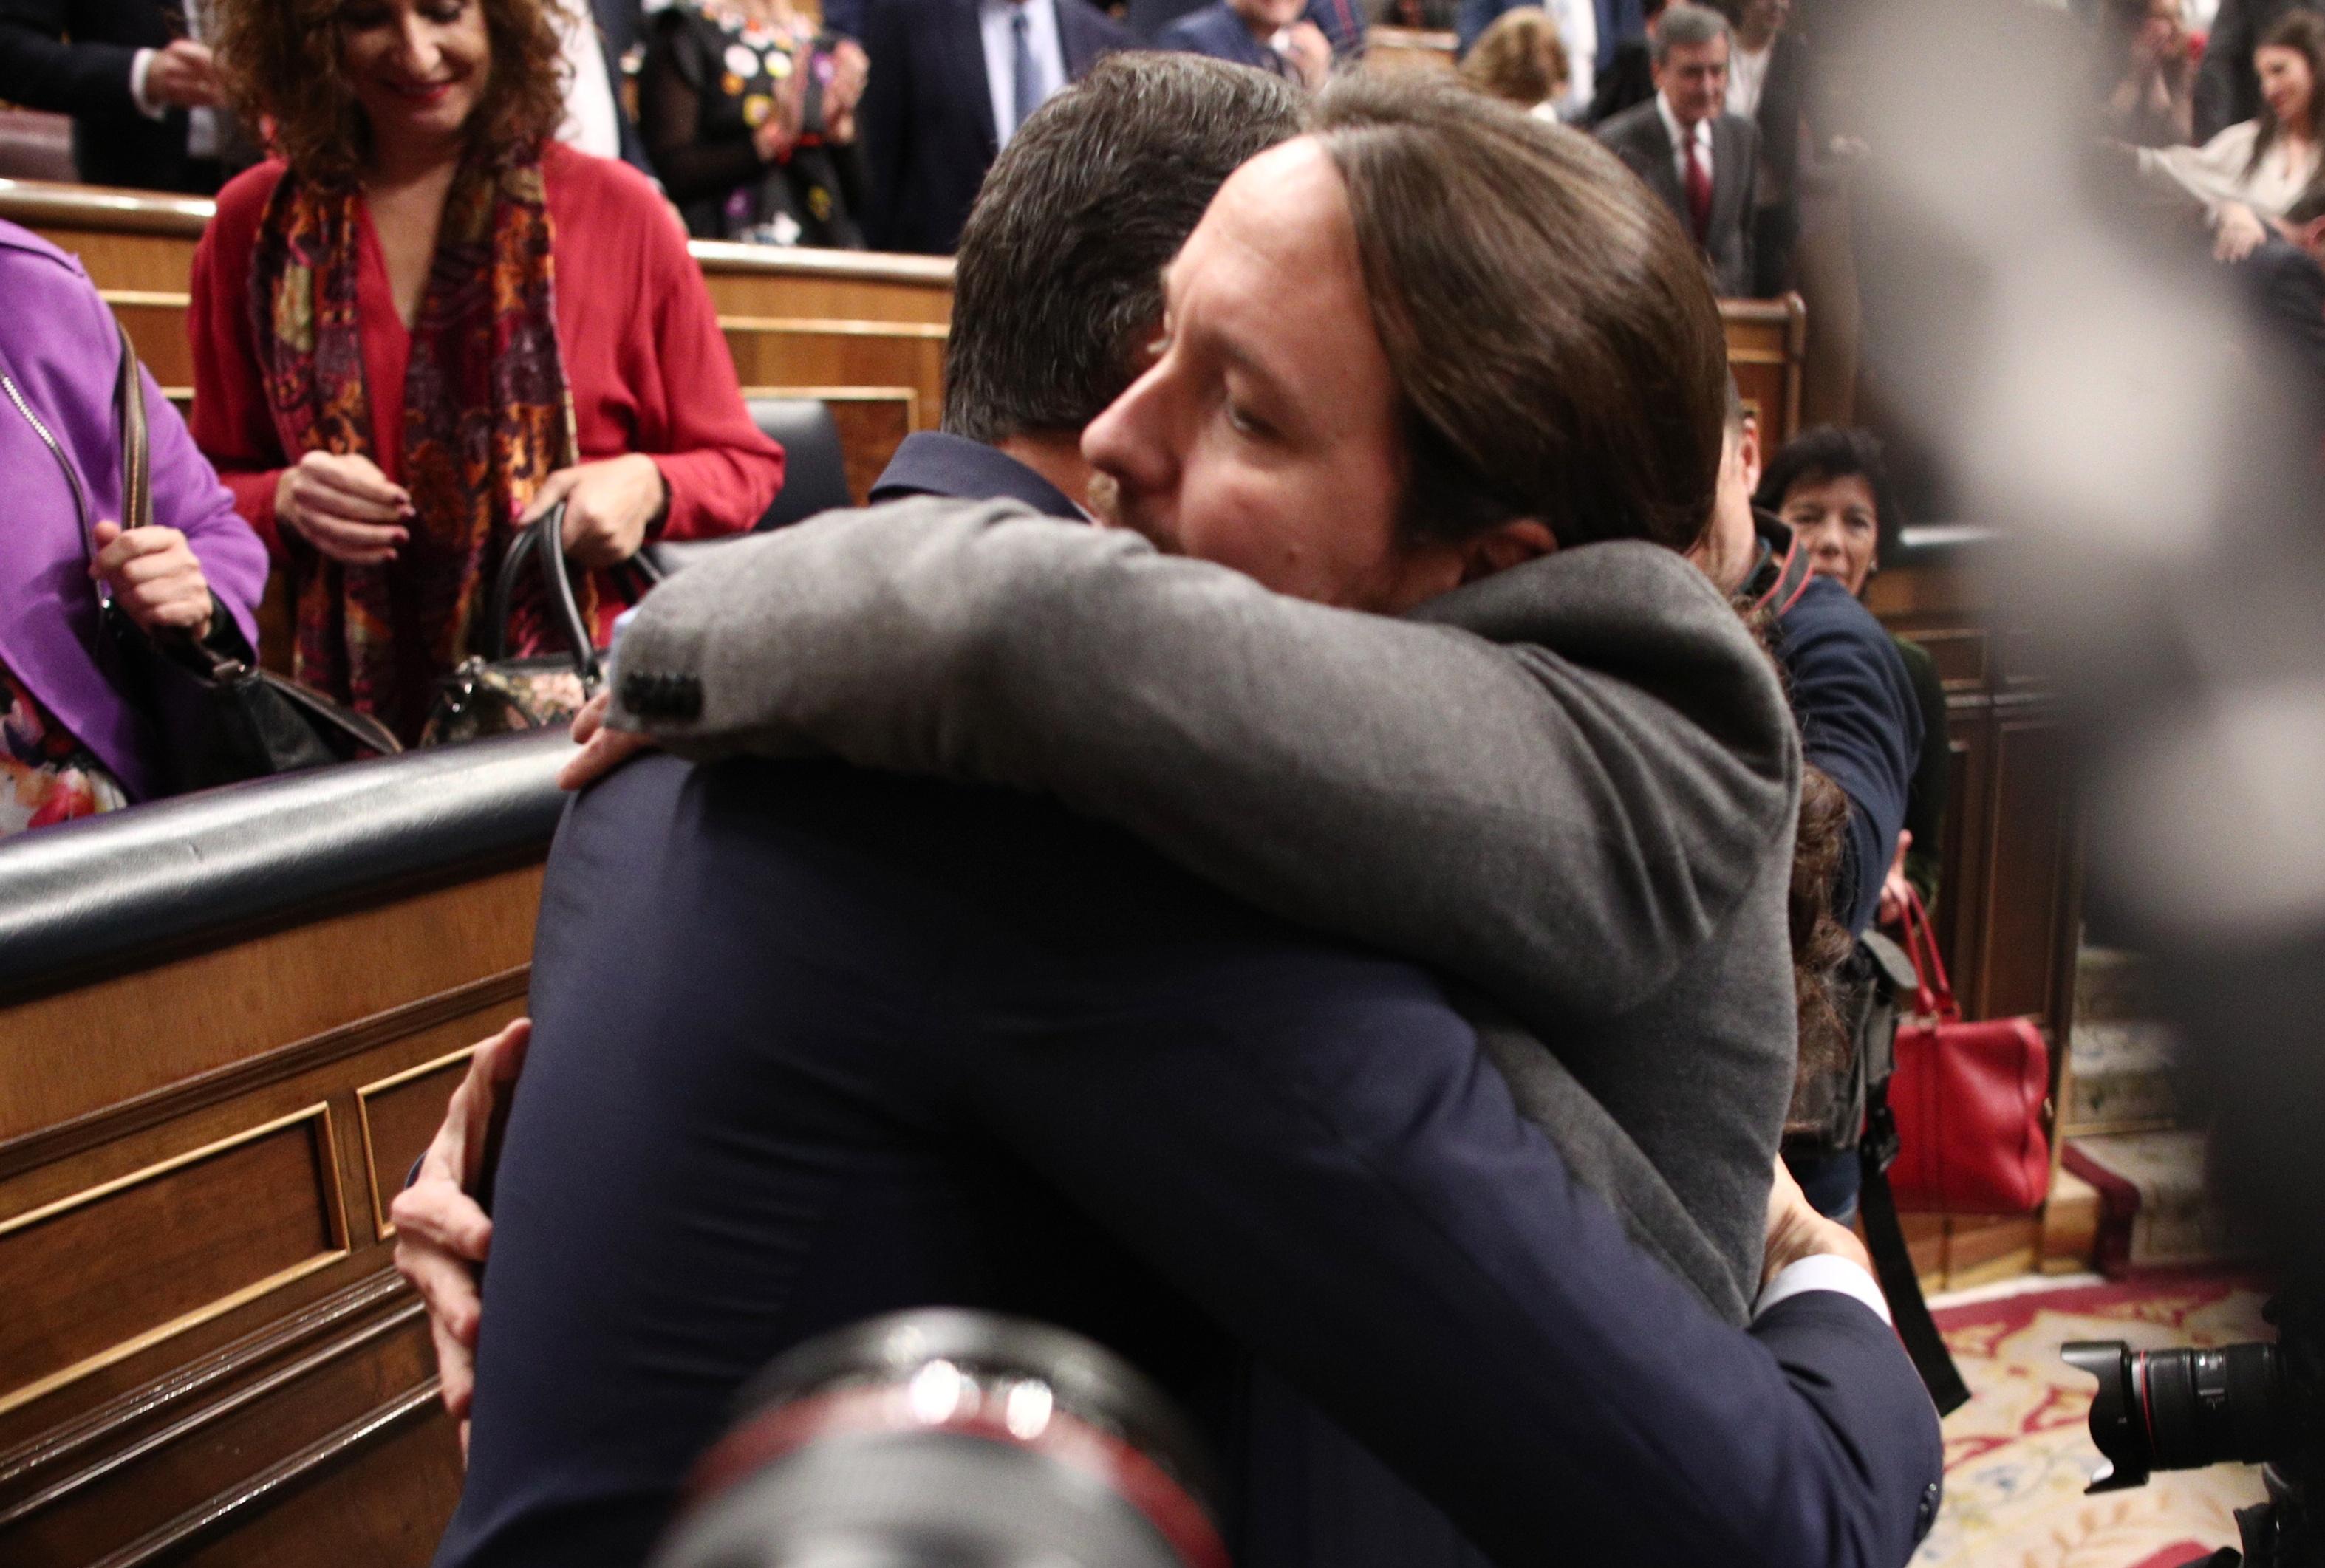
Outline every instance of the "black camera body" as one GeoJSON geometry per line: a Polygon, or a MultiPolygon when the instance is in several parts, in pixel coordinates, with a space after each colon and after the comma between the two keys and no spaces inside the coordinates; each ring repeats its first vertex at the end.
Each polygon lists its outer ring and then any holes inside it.
{"type": "Polygon", "coordinates": [[[2265,1315],[2280,1331],[2277,1343],[2250,1342],[2216,1348],[2136,1351],[2121,1341],[2070,1342],[2061,1348],[2062,1360],[2099,1379],[2089,1419],[2091,1434],[2107,1462],[2088,1490],[2093,1493],[2142,1486],[2154,1471],[2193,1468],[2229,1462],[2265,1464],[2268,1501],[2237,1512],[2244,1554],[2228,1552],[2207,1560],[2219,1568],[2325,1568],[2325,1531],[2311,1511],[2325,1477],[2325,1292],[2286,1290],[2269,1303],[2265,1315]]]}

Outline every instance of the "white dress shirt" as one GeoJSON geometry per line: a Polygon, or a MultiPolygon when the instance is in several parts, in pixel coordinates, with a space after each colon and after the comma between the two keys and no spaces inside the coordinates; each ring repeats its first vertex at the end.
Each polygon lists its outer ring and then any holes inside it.
{"type": "Polygon", "coordinates": [[[1789,1297],[1817,1289],[1846,1295],[1876,1314],[1886,1324],[1894,1325],[1889,1307],[1875,1278],[1855,1262],[1836,1255],[1818,1254],[1799,1259],[1786,1266],[1766,1283],[1754,1305],[1753,1314],[1755,1319],[1789,1297]]]}
{"type": "Polygon", "coordinates": [[[1561,119],[1570,124],[1579,124],[1586,115],[1595,91],[1595,60],[1598,42],[1597,11],[1594,0],[1543,0],[1568,55],[1570,73],[1567,93],[1554,101],[1561,119]]]}
{"type": "Polygon", "coordinates": [[[618,113],[602,40],[587,0],[552,0],[548,8],[565,67],[565,116],[555,138],[591,155],[617,160],[621,154],[618,113]]]}
{"type": "Polygon", "coordinates": [[[1728,79],[1726,112],[1748,120],[1756,118],[1773,54],[1773,42],[1756,52],[1745,51],[1739,46],[1732,51],[1728,79]]]}
{"type": "MultiPolygon", "coordinates": [[[[218,111],[205,107],[189,110],[187,156],[198,159],[216,157],[219,152],[218,111]]],[[[156,121],[164,117],[171,106],[147,97],[148,75],[157,51],[143,47],[133,54],[130,78],[131,95],[141,113],[156,121]]],[[[183,12],[189,41],[204,42],[204,5],[200,0],[188,0],[183,12]]]]}
{"type": "Polygon", "coordinates": [[[980,0],[978,11],[987,77],[996,125],[996,143],[1005,143],[1017,123],[1037,105],[1025,106],[1022,114],[1014,111],[1014,42],[1012,17],[1021,10],[1028,21],[1028,41],[1042,101],[1066,84],[1067,72],[1053,0],[980,0]]]}
{"type": "MultiPolygon", "coordinates": [[[[1674,166],[1681,190],[1685,189],[1687,180],[1687,138],[1666,97],[1659,92],[1654,101],[1673,150],[1674,166]]],[[[1693,129],[1694,139],[1706,176],[1716,184],[1716,171],[1713,161],[1713,140],[1710,119],[1698,121],[1693,129]]]]}

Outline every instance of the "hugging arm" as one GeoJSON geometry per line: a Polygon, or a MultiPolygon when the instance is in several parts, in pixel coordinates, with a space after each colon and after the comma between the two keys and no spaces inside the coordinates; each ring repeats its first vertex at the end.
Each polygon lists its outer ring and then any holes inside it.
{"type": "Polygon", "coordinates": [[[1161,555],[1135,536],[1042,519],[1014,504],[919,501],[828,518],[727,548],[718,568],[681,575],[656,590],[625,635],[614,724],[693,758],[830,752],[860,765],[1040,790],[1131,829],[1209,881],[1274,912],[1438,964],[1503,997],[1614,1014],[1651,992],[1719,928],[1791,818],[1798,752],[1775,678],[1725,604],[1678,556],[1646,546],[1596,546],[1503,574],[1398,620],[1276,595],[1227,567],[1161,555]],[[699,710],[680,718],[653,693],[698,689],[699,710]]]}

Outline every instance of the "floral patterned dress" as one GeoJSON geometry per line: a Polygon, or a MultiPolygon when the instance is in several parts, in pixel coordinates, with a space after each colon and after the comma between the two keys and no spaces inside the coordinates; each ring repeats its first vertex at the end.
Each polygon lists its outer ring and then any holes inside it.
{"type": "Polygon", "coordinates": [[[0,837],[59,822],[119,809],[129,802],[122,785],[84,745],[60,725],[5,665],[0,665],[0,837]]]}

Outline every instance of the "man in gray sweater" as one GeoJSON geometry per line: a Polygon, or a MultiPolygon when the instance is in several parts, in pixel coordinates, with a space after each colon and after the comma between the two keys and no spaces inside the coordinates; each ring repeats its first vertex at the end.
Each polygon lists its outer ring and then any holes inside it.
{"type": "MultiPolygon", "coordinates": [[[[1390,325],[1361,279],[1413,275],[1411,256],[1356,254],[1410,231],[1385,193],[1414,188],[1365,159],[1437,161],[1475,111],[1447,97],[1349,88],[1327,106],[1325,138],[1269,155],[1237,179],[1172,270],[1171,333],[1158,366],[1090,433],[1089,451],[1118,487],[1112,512],[1146,538],[1047,523],[1018,509],[915,505],[828,521],[734,557],[733,569],[670,586],[671,617],[643,616],[625,655],[624,703],[681,748],[832,751],[857,761],[1044,788],[1122,821],[1253,901],[1431,959],[1548,1034],[1647,1145],[1709,1167],[1686,1197],[1718,1240],[1695,1288],[1732,1323],[1760,1281],[1759,1202],[1791,1068],[1783,906],[1797,752],[1774,679],[1718,595],[1672,551],[1700,531],[1718,424],[1687,420],[1720,370],[1717,318],[1679,238],[1626,206],[1589,153],[1491,121],[1485,161],[1563,183],[1575,209],[1547,216],[1549,233],[1603,225],[1612,266],[1558,281],[1629,300],[1663,334],[1645,352],[1681,416],[1633,427],[1626,466],[1561,463],[1459,385],[1417,390],[1412,364],[1477,346],[1441,318],[1390,325]],[[780,651],[722,641],[740,605],[781,632],[780,651]],[[1714,1113],[1659,1111],[1654,1079],[1698,1074],[1669,1098],[1714,1113]],[[1501,447],[1480,457],[1438,446],[1450,429],[1501,447]],[[1313,309],[1260,311],[1293,278],[1313,309]],[[1320,757],[1334,776],[1303,791],[1320,757]]],[[[1752,1383],[1750,1358],[1705,1362],[1701,1333],[1550,1207],[1487,1275],[1521,1292],[1532,1247],[1577,1291],[1635,1319],[1620,1400],[1583,1404],[1672,1443],[1659,1467],[1613,1460],[1633,1500],[1690,1492],[1779,1528],[1732,1535],[1700,1513],[1644,1520],[1579,1479],[1603,1462],[1563,1443],[1567,1545],[1633,1530],[1652,1557],[1686,1545],[1771,1561],[1897,1561],[1934,1496],[1931,1424],[1877,1320],[1839,1305],[1767,1305],[1755,1334],[1813,1319],[1832,1341],[1781,1352],[1801,1375],[1709,1425],[1680,1386],[1752,1383]],[[1851,1434],[1853,1479],[1805,1455],[1836,1427],[1851,1434]]],[[[591,1055],[570,1033],[575,981],[546,913],[535,1002],[567,1027],[539,1121],[514,1126],[490,1305],[530,1343],[561,1296],[523,1194],[538,1198],[591,1055]]],[[[1548,1549],[1528,1459],[1505,1449],[1492,1477],[1455,1480],[1404,1411],[1317,1394],[1507,1561],[1548,1549]]],[[[1592,371],[1648,381],[1599,318],[1548,331],[1547,413],[1613,451],[1635,407],[1578,408],[1592,371]]],[[[524,1355],[486,1347],[478,1442],[508,1455],[482,1404],[496,1381],[523,1407],[553,1393],[524,1355]]],[[[1517,1194],[1437,1171],[1468,1248],[1517,1194]]],[[[660,834],[627,805],[588,799],[561,862],[588,863],[587,821],[660,834]]],[[[1411,1130],[1459,1166],[1494,1139],[1423,1121],[1411,1130]]],[[[650,1062],[653,1102],[687,1097],[683,1046],[650,1062]]],[[[1349,1326],[1329,1311],[1299,1329],[1306,1368],[1349,1326]]],[[[1387,1297],[1391,1248],[1335,1291],[1387,1297]]],[[[1508,272],[1483,318],[1546,302],[1508,272]]],[[[1112,1212],[1135,1247],[1188,1259],[1126,1213],[1112,1212]]],[[[1227,1315],[1262,1354],[1288,1348],[1266,1324],[1227,1315]]],[[[1485,1407],[1444,1387],[1458,1423],[1495,1425],[1485,1407]]],[[[1593,1333],[1552,1334],[1570,1374],[1593,1333]]],[[[1285,1222],[1272,1241],[1288,1260],[1316,1241],[1285,1222]]],[[[1365,1229],[1362,1195],[1342,1193],[1334,1224],[1365,1229]]],[[[1198,1224],[1207,1183],[1194,1179],[1173,1207],[1198,1224]]],[[[1251,1288],[1250,1257],[1230,1245],[1215,1259],[1251,1288]]],[[[1464,1311],[1447,1297],[1440,1328],[1459,1341],[1464,1311]]],[[[1386,1102],[1406,1121],[1436,1096],[1386,1102]]],[[[1106,1211],[1105,1180],[1075,1196],[1106,1211]]],[[[654,1238],[608,1236],[617,1256],[654,1238]]]]}

